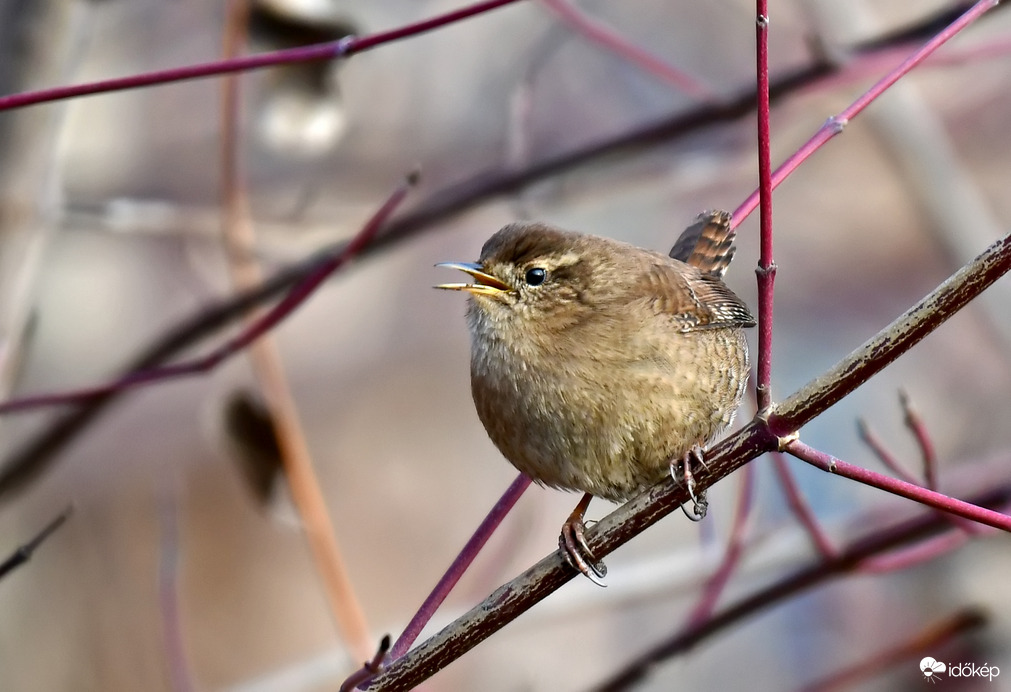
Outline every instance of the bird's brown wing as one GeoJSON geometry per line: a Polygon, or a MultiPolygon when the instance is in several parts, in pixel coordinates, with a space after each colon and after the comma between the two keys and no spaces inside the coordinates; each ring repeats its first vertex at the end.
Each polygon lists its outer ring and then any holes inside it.
{"type": "Polygon", "coordinates": [[[653,263],[643,275],[642,280],[645,284],[637,291],[637,295],[649,295],[653,307],[656,313],[671,316],[682,332],[703,329],[755,326],[755,321],[746,304],[719,278],[701,273],[693,267],[669,263],[653,263]]]}
{"type": "Polygon", "coordinates": [[[698,216],[695,223],[685,229],[670,252],[669,256],[697,268],[704,275],[722,278],[734,256],[735,250],[733,243],[736,233],[730,226],[731,213],[719,210],[708,210],[698,216]]]}

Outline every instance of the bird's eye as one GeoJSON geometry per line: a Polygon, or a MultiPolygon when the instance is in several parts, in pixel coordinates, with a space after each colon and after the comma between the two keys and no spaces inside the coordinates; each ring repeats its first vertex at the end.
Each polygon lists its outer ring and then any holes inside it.
{"type": "Polygon", "coordinates": [[[525,275],[525,281],[530,286],[538,286],[544,283],[546,279],[546,269],[535,267],[528,270],[525,275]]]}

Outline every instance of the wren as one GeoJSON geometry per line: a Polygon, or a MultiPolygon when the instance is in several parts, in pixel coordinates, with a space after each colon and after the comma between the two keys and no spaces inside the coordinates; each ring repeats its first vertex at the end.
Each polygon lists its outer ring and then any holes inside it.
{"type": "Polygon", "coordinates": [[[728,212],[704,212],[679,238],[668,256],[610,239],[563,230],[541,223],[511,223],[495,233],[484,245],[478,263],[448,263],[437,265],[461,270],[473,277],[473,283],[441,284],[438,288],[469,292],[467,319],[471,337],[471,384],[476,411],[493,443],[517,469],[543,486],[583,492],[584,497],[563,527],[560,545],[568,563],[599,584],[607,568],[594,559],[583,538],[582,518],[592,496],[621,502],[663,479],[677,463],[697,453],[731,424],[743,396],[750,368],[744,329],[756,324],[747,306],[722,280],[736,250],[728,212]]]}

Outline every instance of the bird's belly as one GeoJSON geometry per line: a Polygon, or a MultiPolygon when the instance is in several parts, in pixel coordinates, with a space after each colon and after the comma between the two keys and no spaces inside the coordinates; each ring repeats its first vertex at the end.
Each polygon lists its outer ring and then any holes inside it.
{"type": "Polygon", "coordinates": [[[703,371],[690,367],[666,367],[644,359],[611,364],[607,367],[579,368],[578,364],[554,362],[551,370],[535,371],[523,362],[496,363],[493,367],[482,367],[481,361],[472,363],[472,387],[477,411],[492,441],[516,468],[543,485],[585,492],[612,500],[623,500],[664,478],[671,461],[682,458],[694,445],[704,445],[731,422],[745,386],[733,372],[747,373],[747,351],[731,347],[728,351],[744,363],[724,371],[703,371]]]}

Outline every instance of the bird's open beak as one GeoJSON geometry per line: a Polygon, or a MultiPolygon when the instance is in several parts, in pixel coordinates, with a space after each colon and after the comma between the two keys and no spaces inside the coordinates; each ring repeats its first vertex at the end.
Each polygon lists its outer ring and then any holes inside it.
{"type": "Polygon", "coordinates": [[[485,272],[480,264],[470,263],[447,262],[438,264],[435,266],[461,270],[473,277],[475,284],[457,283],[452,283],[437,285],[436,288],[450,290],[464,290],[476,295],[498,295],[512,290],[509,286],[496,277],[485,272]]]}

